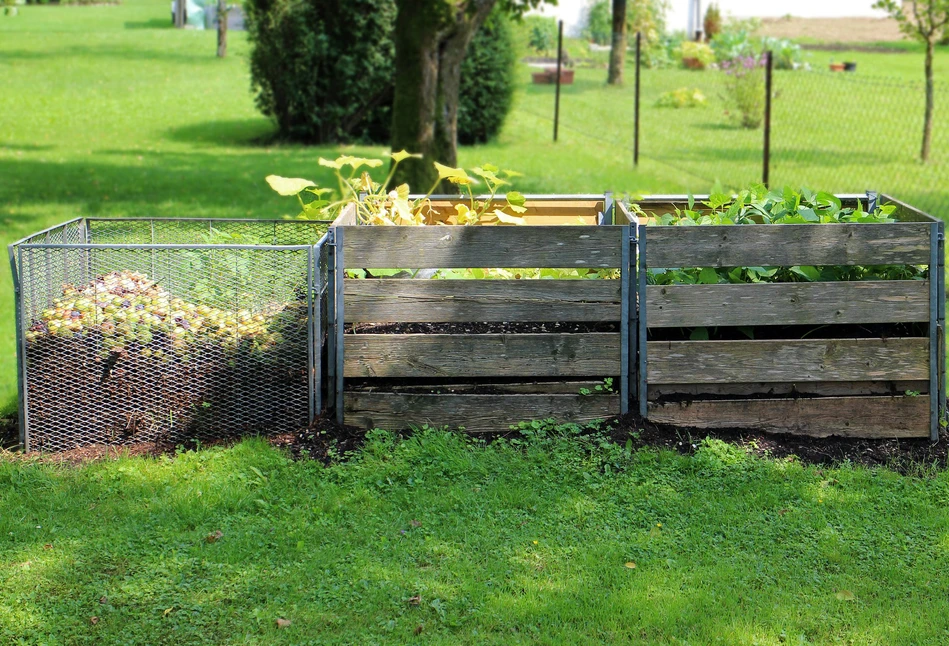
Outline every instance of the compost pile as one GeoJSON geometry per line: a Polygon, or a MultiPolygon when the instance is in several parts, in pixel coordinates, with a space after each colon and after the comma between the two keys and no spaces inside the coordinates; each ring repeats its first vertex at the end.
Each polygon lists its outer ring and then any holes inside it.
{"type": "Polygon", "coordinates": [[[231,310],[188,302],[175,296],[143,273],[120,271],[102,275],[84,285],[64,285],[63,293],[25,332],[31,444],[41,450],[63,450],[90,443],[127,444],[147,441],[176,443],[189,438],[209,439],[307,425],[307,323],[305,302],[271,304],[259,311],[231,310]]]}

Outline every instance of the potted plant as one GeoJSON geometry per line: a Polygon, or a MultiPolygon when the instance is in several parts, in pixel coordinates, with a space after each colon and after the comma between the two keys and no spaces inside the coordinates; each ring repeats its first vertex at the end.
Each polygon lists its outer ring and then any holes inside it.
{"type": "Polygon", "coordinates": [[[713,51],[707,44],[693,41],[686,41],[682,43],[677,51],[677,56],[685,68],[699,70],[704,69],[716,59],[713,51]]]}

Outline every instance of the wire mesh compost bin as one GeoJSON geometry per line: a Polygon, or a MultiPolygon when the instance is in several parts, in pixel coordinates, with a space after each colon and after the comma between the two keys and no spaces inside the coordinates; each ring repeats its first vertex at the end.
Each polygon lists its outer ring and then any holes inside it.
{"type": "Polygon", "coordinates": [[[323,237],[328,223],[309,221],[195,219],[126,219],[82,218],[35,234],[9,246],[16,298],[21,440],[26,450],[61,451],[94,444],[112,445],[222,438],[250,433],[272,433],[304,427],[322,406],[319,376],[325,327],[323,237]]]}

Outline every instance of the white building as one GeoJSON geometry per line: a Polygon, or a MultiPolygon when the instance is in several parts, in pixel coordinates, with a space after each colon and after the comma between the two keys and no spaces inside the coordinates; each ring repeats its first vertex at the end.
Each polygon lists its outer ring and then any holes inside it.
{"type": "MultiPolygon", "coordinates": [[[[885,17],[885,12],[870,8],[874,0],[774,0],[770,1],[752,0],[716,0],[723,16],[746,17],[782,17],[788,15],[800,18],[885,17]]],[[[694,32],[696,25],[701,26],[709,0],[670,0],[670,9],[667,15],[667,28],[672,31],[694,32]]],[[[585,9],[593,0],[559,0],[556,6],[542,5],[535,13],[554,17],[564,21],[565,32],[569,35],[578,35],[585,9]]]]}

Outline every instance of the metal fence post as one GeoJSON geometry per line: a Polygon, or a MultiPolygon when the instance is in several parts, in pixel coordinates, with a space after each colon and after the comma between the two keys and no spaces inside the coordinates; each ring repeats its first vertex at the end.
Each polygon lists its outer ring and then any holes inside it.
{"type": "Polygon", "coordinates": [[[637,32],[636,36],[635,59],[635,82],[634,105],[634,155],[633,160],[634,166],[638,166],[639,159],[640,137],[640,109],[641,87],[640,81],[641,63],[641,32],[637,32]]]}
{"type": "Polygon", "coordinates": [[[940,422],[946,417],[946,293],[945,256],[945,223],[939,221],[938,248],[938,273],[937,280],[938,302],[937,320],[939,345],[937,355],[939,363],[939,389],[938,393],[940,422]]]}
{"type": "Polygon", "coordinates": [[[771,50],[766,51],[765,90],[764,125],[763,158],[763,184],[768,188],[770,180],[770,161],[772,98],[773,64],[773,54],[771,50]]]}
{"type": "Polygon", "coordinates": [[[563,20],[558,22],[558,41],[557,56],[555,102],[554,122],[553,141],[557,143],[558,137],[559,114],[561,79],[562,53],[563,29],[563,20]]]}

